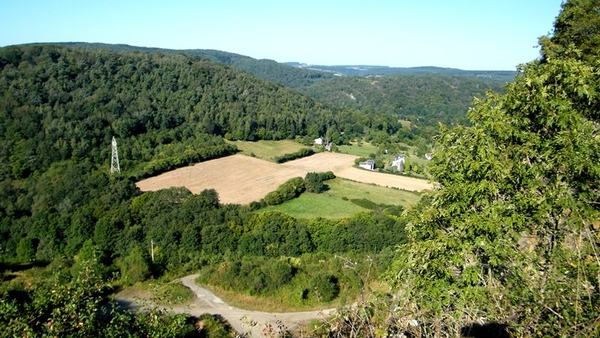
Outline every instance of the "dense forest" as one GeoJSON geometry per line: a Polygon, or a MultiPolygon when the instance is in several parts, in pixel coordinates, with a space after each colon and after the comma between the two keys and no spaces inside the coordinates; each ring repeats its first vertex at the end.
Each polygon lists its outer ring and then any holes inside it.
{"type": "Polygon", "coordinates": [[[185,50],[177,50],[157,48],[139,47],[135,46],[93,43],[70,42],[72,43],[61,43],[61,45],[97,49],[111,50],[121,52],[130,52],[134,51],[149,52],[157,52],[165,54],[182,54],[204,58],[216,62],[225,64],[252,74],[260,78],[291,88],[296,88],[309,86],[320,80],[334,77],[331,73],[308,69],[304,69],[293,67],[270,60],[264,59],[258,60],[247,56],[216,50],[191,49],[185,50]]]}
{"type": "MultiPolygon", "coordinates": [[[[245,56],[214,50],[175,50],[118,45],[79,43],[63,43],[62,45],[83,47],[89,49],[97,48],[118,51],[134,51],[157,52],[168,54],[182,54],[202,57],[217,62],[223,63],[252,74],[258,77],[296,90],[314,99],[339,107],[345,107],[371,114],[382,114],[412,122],[412,131],[405,137],[400,134],[400,139],[419,139],[431,143],[433,136],[437,133],[438,123],[451,124],[468,124],[467,111],[474,97],[481,97],[488,91],[501,92],[505,83],[513,81],[516,71],[467,71],[455,69],[428,67],[402,68],[362,66],[317,66],[318,70],[308,67],[298,67],[297,63],[281,64],[271,60],[258,60],[245,56]],[[344,76],[332,76],[335,73],[344,76]]],[[[413,145],[419,143],[408,141],[413,145]]]]}
{"type": "Polygon", "coordinates": [[[504,83],[494,81],[489,81],[473,78],[439,75],[409,75],[405,76],[351,77],[339,77],[321,81],[309,87],[298,89],[302,93],[324,102],[328,102],[337,106],[355,109],[367,113],[383,113],[401,120],[410,121],[414,130],[419,130],[419,134],[430,140],[437,133],[439,122],[447,125],[468,124],[469,120],[465,114],[474,97],[483,97],[487,91],[502,92],[504,83]]]}
{"type": "Polygon", "coordinates": [[[44,44],[0,48],[0,273],[0,333],[5,336],[47,336],[218,337],[232,334],[216,317],[204,317],[202,326],[191,316],[118,311],[103,301],[114,281],[123,285],[199,271],[201,282],[251,296],[295,295],[292,301],[299,305],[327,304],[343,293],[358,301],[321,324],[313,335],[326,337],[447,336],[533,336],[592,337],[600,335],[600,91],[600,1],[572,0],[564,2],[552,35],[540,38],[541,58],[520,67],[514,80],[502,91],[474,100],[464,126],[437,114],[441,108],[457,110],[464,96],[473,94],[479,82],[448,77],[333,78],[307,82],[308,88],[339,80],[334,89],[314,92],[332,101],[326,104],[229,66],[188,54],[117,50],[44,44]],[[296,219],[283,213],[260,211],[261,206],[304,193],[319,194],[331,173],[317,173],[292,179],[262,201],[248,205],[222,204],[215,190],[193,191],[177,188],[141,193],[133,182],[142,177],[237,151],[222,138],[247,140],[276,139],[308,140],[318,136],[335,137],[342,143],[356,138],[398,143],[425,136],[401,126],[399,118],[419,121],[413,98],[398,99],[421,84],[438,88],[425,97],[433,108],[428,118],[447,122],[437,136],[430,170],[439,186],[410,209],[381,205],[344,219],[296,219]],[[12,282],[8,272],[33,265],[45,266],[40,280],[23,283],[12,282]],[[109,175],[110,143],[114,135],[120,142],[123,174],[109,175]],[[387,288],[363,284],[369,275],[386,283],[387,288]],[[342,107],[340,92],[356,98],[342,107]],[[449,96],[458,90],[460,99],[449,96]]]}

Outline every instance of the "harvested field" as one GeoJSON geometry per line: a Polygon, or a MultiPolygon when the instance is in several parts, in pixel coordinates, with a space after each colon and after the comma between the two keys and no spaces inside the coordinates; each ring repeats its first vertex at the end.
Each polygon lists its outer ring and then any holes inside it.
{"type": "Polygon", "coordinates": [[[193,166],[180,168],[157,176],[140,181],[136,185],[143,191],[153,191],[171,187],[184,186],[193,193],[198,193],[205,189],[214,189],[218,192],[221,203],[245,204],[262,199],[269,192],[276,190],[278,186],[293,177],[304,177],[307,172],[317,172],[332,171],[336,176],[360,182],[415,191],[431,189],[432,185],[428,181],[406,177],[372,172],[352,167],[356,156],[334,153],[321,153],[282,164],[274,163],[238,154],[223,158],[199,163],[193,166]]]}

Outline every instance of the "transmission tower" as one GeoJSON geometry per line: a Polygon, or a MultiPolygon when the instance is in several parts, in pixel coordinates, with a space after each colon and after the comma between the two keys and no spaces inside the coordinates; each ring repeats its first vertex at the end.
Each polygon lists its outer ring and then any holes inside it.
{"type": "Polygon", "coordinates": [[[112,151],[111,162],[111,167],[110,171],[111,175],[115,173],[119,173],[120,175],[120,168],[118,155],[117,144],[115,137],[113,136],[111,144],[112,151]]]}

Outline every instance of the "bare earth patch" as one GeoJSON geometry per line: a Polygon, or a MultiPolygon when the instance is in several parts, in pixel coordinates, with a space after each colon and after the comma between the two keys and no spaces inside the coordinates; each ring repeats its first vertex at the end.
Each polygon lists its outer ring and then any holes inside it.
{"type": "Polygon", "coordinates": [[[140,181],[136,185],[143,191],[154,191],[171,187],[184,186],[193,193],[198,193],[205,189],[214,189],[218,192],[220,203],[247,204],[253,201],[257,201],[289,179],[295,177],[304,177],[307,172],[320,172],[331,171],[338,177],[365,183],[414,191],[419,191],[432,189],[432,185],[428,181],[408,177],[385,174],[359,169],[353,167],[356,156],[336,153],[319,153],[314,155],[282,164],[278,164],[238,154],[214,160],[199,163],[193,166],[180,168],[157,176],[140,181]]]}

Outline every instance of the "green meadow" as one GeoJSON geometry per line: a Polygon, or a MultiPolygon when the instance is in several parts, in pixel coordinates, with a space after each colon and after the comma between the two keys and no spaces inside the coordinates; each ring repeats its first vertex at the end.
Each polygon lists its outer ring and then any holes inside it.
{"type": "Polygon", "coordinates": [[[328,190],[320,194],[306,193],[295,199],[276,206],[272,206],[262,209],[264,211],[278,211],[289,215],[296,218],[309,218],[322,217],[332,219],[336,219],[348,217],[358,212],[364,211],[368,211],[368,209],[363,208],[351,202],[352,199],[367,199],[377,204],[396,205],[407,207],[416,204],[419,200],[421,196],[419,193],[389,188],[346,180],[339,178],[324,182],[327,186],[328,190]]]}

